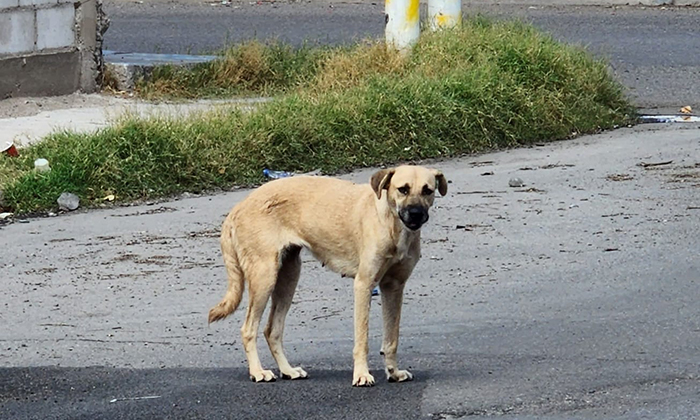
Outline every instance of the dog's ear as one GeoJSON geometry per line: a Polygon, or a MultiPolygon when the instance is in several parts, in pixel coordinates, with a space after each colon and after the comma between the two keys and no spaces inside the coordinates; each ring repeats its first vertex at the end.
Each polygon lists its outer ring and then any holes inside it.
{"type": "Polygon", "coordinates": [[[380,199],[382,190],[388,189],[389,184],[391,179],[395,172],[394,167],[389,169],[383,169],[373,174],[370,180],[370,184],[372,188],[375,192],[378,199],[380,199]]]}
{"type": "Polygon", "coordinates": [[[434,170],[434,173],[437,185],[436,187],[442,196],[445,196],[447,192],[447,181],[444,175],[441,171],[437,170],[434,170]]]}

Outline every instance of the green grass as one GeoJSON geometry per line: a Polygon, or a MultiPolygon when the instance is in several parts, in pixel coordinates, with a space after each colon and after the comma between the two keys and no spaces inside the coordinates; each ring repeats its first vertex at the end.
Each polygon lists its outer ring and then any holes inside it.
{"type": "Polygon", "coordinates": [[[459,30],[424,35],[412,54],[404,57],[387,50],[380,44],[360,44],[353,48],[304,53],[324,55],[315,65],[313,75],[306,73],[290,86],[273,101],[259,106],[254,112],[222,111],[177,120],[128,118],[95,134],[57,133],[45,139],[42,143],[22,150],[21,158],[0,157],[0,188],[4,193],[5,206],[19,213],[55,209],[55,200],[63,190],[78,194],[84,203],[96,204],[109,193],[124,201],[166,196],[185,191],[202,191],[260,182],[263,167],[292,171],[322,170],[328,172],[357,167],[456,155],[517,146],[594,132],[629,122],[634,113],[619,84],[610,77],[605,63],[593,59],[583,50],[561,44],[523,24],[471,19],[459,30]],[[49,174],[35,174],[30,167],[36,157],[47,157],[53,169],[49,174]]]}

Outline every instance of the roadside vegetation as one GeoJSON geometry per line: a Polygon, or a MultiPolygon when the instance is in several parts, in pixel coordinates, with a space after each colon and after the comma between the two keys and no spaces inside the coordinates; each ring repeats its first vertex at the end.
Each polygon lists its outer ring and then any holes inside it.
{"type": "Polygon", "coordinates": [[[465,21],[462,29],[424,35],[411,54],[403,57],[377,42],[363,42],[352,47],[295,49],[277,44],[251,43],[228,50],[221,60],[185,71],[162,68],[149,83],[140,85],[138,94],[148,97],[215,97],[252,94],[273,95],[275,99],[247,113],[234,108],[179,119],[126,117],[113,126],[93,134],[55,133],[39,144],[21,150],[20,158],[0,157],[0,188],[4,193],[4,206],[20,214],[56,208],[56,198],[65,190],[79,195],[83,203],[95,205],[111,194],[121,201],[162,197],[186,191],[199,192],[261,182],[263,168],[302,172],[320,169],[328,173],[349,168],[451,156],[567,138],[629,123],[634,113],[619,84],[612,79],[605,63],[597,60],[580,48],[564,45],[522,23],[492,21],[476,18],[465,21]],[[38,174],[31,169],[34,158],[48,158],[53,171],[38,174]]]}
{"type": "Polygon", "coordinates": [[[138,82],[135,91],[138,96],[148,99],[164,99],[183,98],[187,99],[231,97],[236,96],[269,96],[284,93],[310,83],[316,75],[323,62],[335,53],[342,51],[342,47],[310,46],[306,45],[298,48],[276,41],[264,42],[252,40],[241,44],[232,46],[223,51],[218,59],[212,62],[195,65],[189,68],[176,67],[167,65],[156,67],[148,80],[138,82]]]}

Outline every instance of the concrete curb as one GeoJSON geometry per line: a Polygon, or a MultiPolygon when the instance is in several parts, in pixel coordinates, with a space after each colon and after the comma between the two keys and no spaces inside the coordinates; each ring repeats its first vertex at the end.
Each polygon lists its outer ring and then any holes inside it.
{"type": "Polygon", "coordinates": [[[111,83],[113,83],[115,88],[122,91],[131,91],[139,79],[149,77],[154,67],[158,65],[171,65],[177,67],[191,67],[197,64],[205,63],[214,60],[217,56],[205,55],[159,54],[135,53],[122,53],[111,51],[104,51],[105,70],[111,83]]]}

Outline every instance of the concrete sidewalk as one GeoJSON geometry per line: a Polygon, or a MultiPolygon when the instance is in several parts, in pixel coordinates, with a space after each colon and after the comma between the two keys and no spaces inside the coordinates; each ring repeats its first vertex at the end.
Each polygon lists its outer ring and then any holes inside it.
{"type": "Polygon", "coordinates": [[[220,100],[202,100],[190,102],[166,103],[157,103],[134,99],[128,99],[105,95],[93,94],[87,95],[76,94],[55,98],[17,98],[0,101],[0,146],[13,141],[19,148],[36,142],[52,132],[63,130],[70,130],[80,132],[92,132],[105,127],[122,117],[132,115],[144,117],[169,117],[174,118],[200,112],[235,107],[242,109],[252,109],[256,104],[268,100],[264,98],[220,100]]]}

